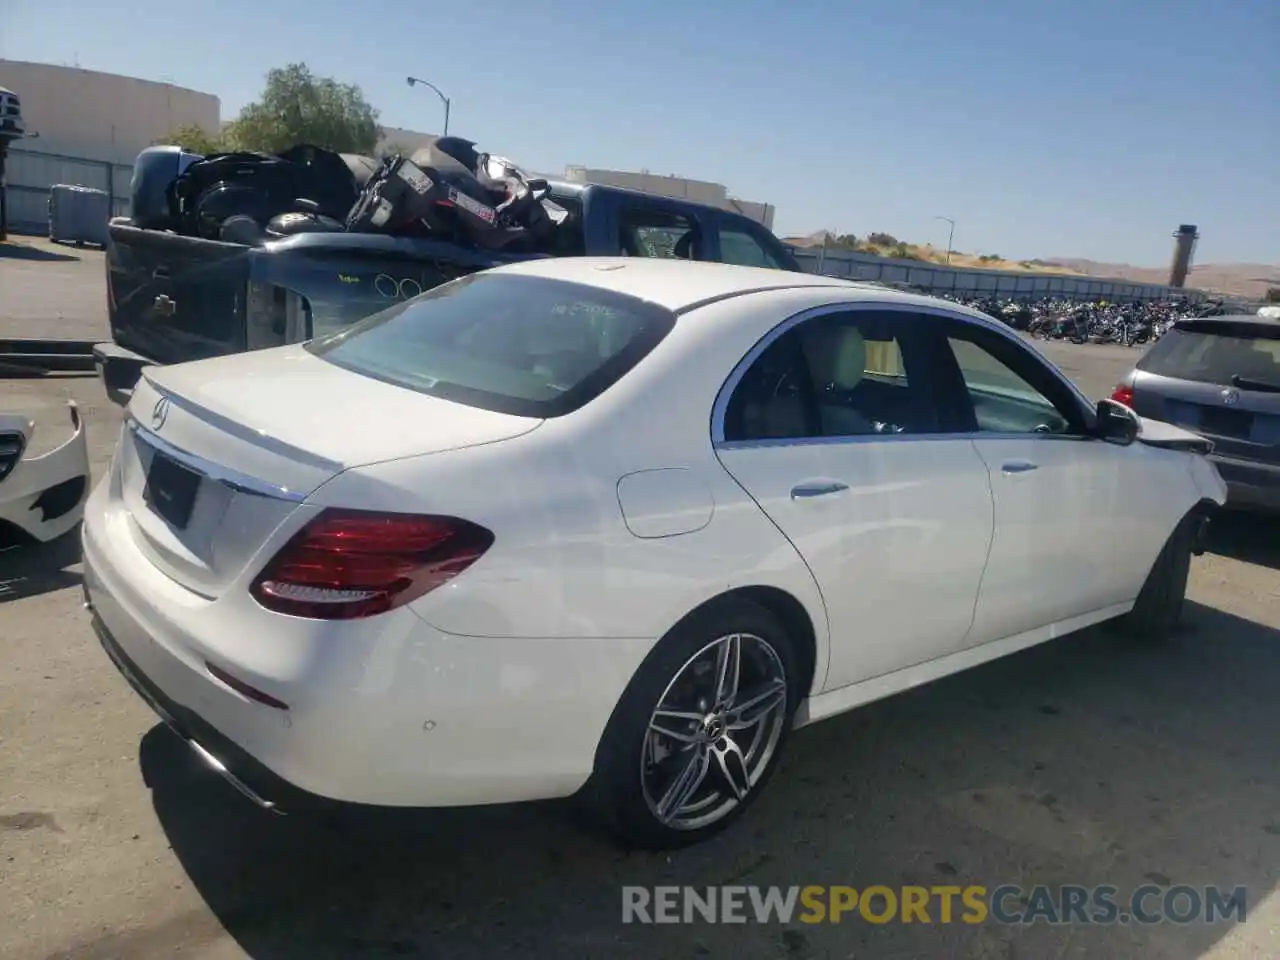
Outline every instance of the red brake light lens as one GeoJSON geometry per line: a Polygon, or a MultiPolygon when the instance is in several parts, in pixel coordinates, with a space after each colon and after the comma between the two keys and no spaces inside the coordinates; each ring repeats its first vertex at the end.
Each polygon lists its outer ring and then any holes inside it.
{"type": "Polygon", "coordinates": [[[1116,387],[1111,395],[1111,399],[1133,409],[1134,392],[1133,388],[1127,385],[1121,384],[1116,387]]]}
{"type": "Polygon", "coordinates": [[[255,579],[250,589],[257,602],[269,610],[298,617],[327,620],[345,620],[373,616],[412,602],[466,570],[487,551],[495,539],[489,530],[455,517],[328,509],[319,514],[288,542],[255,579]]]}

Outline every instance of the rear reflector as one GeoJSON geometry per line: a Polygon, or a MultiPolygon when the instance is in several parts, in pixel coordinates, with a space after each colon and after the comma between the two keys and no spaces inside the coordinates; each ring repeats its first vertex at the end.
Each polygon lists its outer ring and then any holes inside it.
{"type": "Polygon", "coordinates": [[[287,704],[268,694],[255,688],[212,663],[207,661],[205,665],[210,675],[246,698],[261,704],[277,709],[286,710],[290,709],[287,704]]]}
{"type": "Polygon", "coordinates": [[[372,616],[411,603],[461,573],[482,556],[495,540],[491,531],[463,519],[443,516],[401,514],[329,509],[322,512],[288,542],[251,584],[251,593],[261,606],[279,613],[310,619],[343,620],[372,616]]]}
{"type": "Polygon", "coordinates": [[[1127,385],[1121,384],[1116,387],[1113,392],[1110,399],[1132,409],[1134,398],[1134,392],[1133,388],[1127,385]]]}

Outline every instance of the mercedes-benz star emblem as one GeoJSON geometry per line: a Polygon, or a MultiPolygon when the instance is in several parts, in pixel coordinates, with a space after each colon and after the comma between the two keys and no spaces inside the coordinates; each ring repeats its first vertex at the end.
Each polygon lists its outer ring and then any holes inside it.
{"type": "Polygon", "coordinates": [[[170,405],[170,401],[167,397],[163,397],[156,402],[153,408],[151,416],[151,426],[153,430],[159,431],[166,422],[170,405]]]}
{"type": "Polygon", "coordinates": [[[1221,396],[1222,401],[1225,405],[1232,406],[1238,403],[1240,398],[1239,392],[1233,388],[1223,389],[1221,396]]]}

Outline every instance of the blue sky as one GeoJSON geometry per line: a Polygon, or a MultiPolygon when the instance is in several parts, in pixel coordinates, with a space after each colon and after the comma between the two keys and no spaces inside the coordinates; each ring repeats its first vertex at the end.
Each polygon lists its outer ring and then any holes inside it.
{"type": "Polygon", "coordinates": [[[738,196],[776,204],[778,232],[888,232],[912,241],[946,243],[944,214],[957,220],[956,248],[1015,257],[1068,255],[1157,266],[1167,261],[1177,223],[1197,223],[1202,236],[1198,262],[1280,262],[1280,3],[1275,0],[1079,0],[1070,4],[1031,0],[900,0],[890,3],[737,0],[590,3],[565,0],[368,4],[339,0],[135,0],[125,6],[80,0],[2,0],[0,55],[159,79],[218,94],[227,119],[258,94],[267,69],[302,59],[316,72],[359,84],[388,125],[436,131],[442,108],[431,92],[405,86],[406,73],[431,79],[453,98],[451,130],[536,169],[556,171],[569,163],[676,174],[723,182],[738,196]]]}

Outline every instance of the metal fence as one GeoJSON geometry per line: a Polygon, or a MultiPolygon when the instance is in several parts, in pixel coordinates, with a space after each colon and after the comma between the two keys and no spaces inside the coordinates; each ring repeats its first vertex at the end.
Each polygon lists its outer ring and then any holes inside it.
{"type": "Polygon", "coordinates": [[[1025,299],[1055,298],[1088,301],[1166,300],[1175,298],[1202,299],[1203,293],[1196,290],[1130,282],[1119,279],[950,267],[907,260],[892,260],[851,251],[807,248],[791,248],[803,270],[830,276],[907,285],[934,293],[1025,299]]]}
{"type": "Polygon", "coordinates": [[[15,145],[9,148],[6,175],[6,185],[9,229],[18,233],[47,234],[49,219],[48,200],[51,187],[57,184],[71,184],[103,190],[108,194],[112,216],[128,213],[131,165],[37,151],[15,145]]]}

